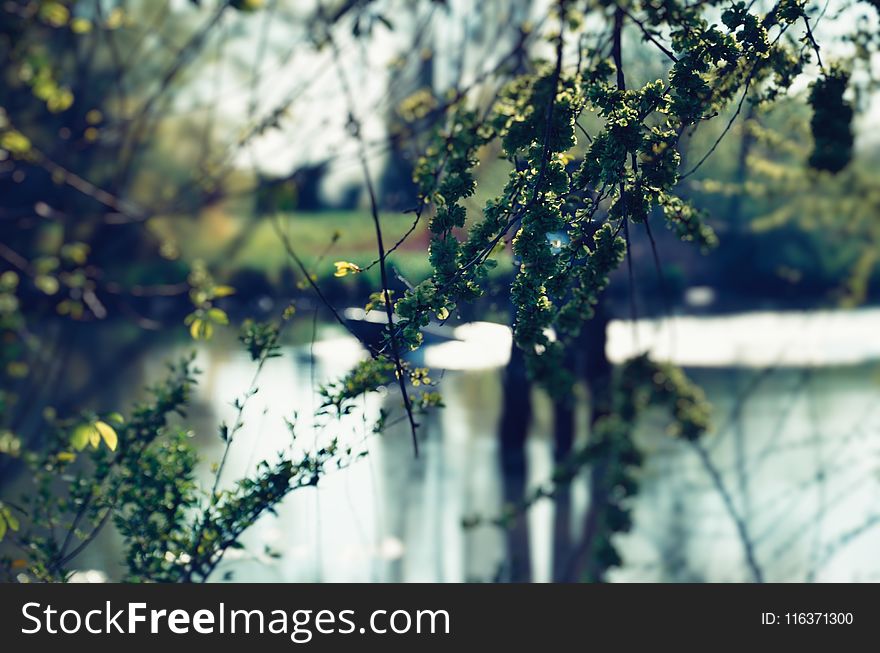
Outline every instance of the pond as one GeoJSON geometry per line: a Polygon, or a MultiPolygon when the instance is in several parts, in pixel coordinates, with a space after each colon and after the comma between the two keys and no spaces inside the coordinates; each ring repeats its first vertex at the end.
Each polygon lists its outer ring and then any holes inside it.
{"type": "MultiPolygon", "coordinates": [[[[878,404],[880,309],[843,312],[761,313],[611,323],[608,354],[616,362],[649,347],[658,356],[683,363],[714,404],[715,429],[699,450],[665,435],[663,415],[648,415],[637,436],[645,457],[632,531],[617,540],[625,563],[610,576],[617,581],[754,581],[756,569],[766,581],[880,581],[880,458],[880,415],[878,404]]],[[[291,443],[284,419],[298,414],[296,447],[312,450],[334,437],[370,452],[348,468],[329,473],[317,487],[294,491],[273,515],[263,517],[246,533],[244,550],[230,551],[213,580],[363,582],[406,581],[486,581],[504,577],[506,537],[494,527],[463,529],[462,519],[473,515],[496,516],[502,508],[503,487],[497,437],[502,371],[511,338],[505,327],[477,323],[458,333],[464,341],[427,347],[424,361],[433,366],[446,407],[423,421],[421,456],[414,458],[408,431],[401,425],[375,436],[369,429],[382,406],[395,407],[400,400],[392,390],[366,397],[359,411],[324,429],[312,428],[316,384],[343,374],[365,354],[357,342],[329,325],[320,326],[315,344],[288,348],[284,357],[269,361],[258,381],[259,391],[245,409],[245,426],[233,445],[224,478],[238,478],[291,443]]],[[[216,435],[219,420],[234,421],[232,401],[246,391],[255,367],[245,352],[215,344],[199,348],[197,362],[203,373],[188,424],[193,426],[206,480],[224,445],[216,435]]],[[[533,581],[550,581],[553,573],[554,504],[542,500],[527,516],[533,581]]],[[[529,484],[546,483],[553,468],[550,401],[536,392],[536,415],[527,447],[529,484]]],[[[118,550],[118,542],[108,533],[78,564],[114,577],[120,572],[106,563],[118,550]]],[[[163,362],[192,348],[192,343],[149,351],[139,367],[138,384],[161,376],[163,362]]],[[[589,500],[585,478],[572,486],[570,528],[576,534],[589,500]]]]}

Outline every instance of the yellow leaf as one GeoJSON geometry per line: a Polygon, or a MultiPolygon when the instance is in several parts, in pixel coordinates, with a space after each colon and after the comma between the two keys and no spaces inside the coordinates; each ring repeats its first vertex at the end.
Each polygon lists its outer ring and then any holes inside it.
{"type": "Polygon", "coordinates": [[[214,297],[219,298],[229,296],[234,294],[235,290],[232,286],[222,285],[214,288],[214,297]]]}
{"type": "Polygon", "coordinates": [[[58,88],[47,100],[47,107],[51,112],[56,113],[67,110],[74,103],[74,97],[72,92],[68,89],[58,88]]]}
{"type": "Polygon", "coordinates": [[[68,8],[59,2],[55,1],[44,2],[40,8],[40,16],[45,22],[54,27],[60,27],[66,25],[70,17],[70,13],[68,8]]]}
{"type": "Polygon", "coordinates": [[[122,26],[125,19],[125,12],[119,7],[115,7],[110,13],[105,24],[108,29],[113,30],[122,26]]]}
{"type": "Polygon", "coordinates": [[[22,155],[27,153],[31,148],[31,143],[27,137],[15,130],[8,130],[0,136],[0,146],[15,155],[22,155]]]}
{"type": "Polygon", "coordinates": [[[71,29],[74,33],[80,34],[84,34],[90,32],[92,27],[91,22],[87,19],[81,17],[77,17],[72,20],[70,25],[71,29]]]}
{"type": "Polygon", "coordinates": [[[229,320],[227,314],[222,310],[218,308],[212,308],[207,311],[207,318],[212,322],[222,325],[229,325],[229,320]]]}
{"type": "Polygon", "coordinates": [[[29,369],[26,363],[19,361],[13,361],[7,364],[7,373],[10,377],[17,378],[23,378],[27,376],[29,369]]]}
{"type": "MultiPolygon", "coordinates": [[[[102,439],[111,451],[115,451],[118,444],[118,436],[116,432],[110,425],[103,421],[99,420],[93,423],[82,424],[74,430],[71,439],[71,446],[78,451],[82,451],[86,446],[91,445],[96,450],[100,444],[102,439]]],[[[67,452],[63,452],[58,455],[58,461],[72,462],[74,454],[67,452]]]]}
{"type": "Polygon", "coordinates": [[[60,285],[57,279],[49,275],[41,274],[34,277],[34,285],[46,295],[53,295],[58,292],[60,285]]]}
{"type": "Polygon", "coordinates": [[[445,320],[449,317],[449,313],[448,309],[444,307],[438,312],[437,316],[440,321],[445,320]]]}
{"type": "Polygon", "coordinates": [[[0,430],[0,453],[12,457],[18,457],[21,453],[21,442],[19,438],[14,435],[11,431],[0,430]]]}
{"type": "Polygon", "coordinates": [[[76,458],[76,454],[72,452],[60,452],[57,456],[58,463],[59,462],[71,463],[74,462],[76,458]]]}
{"type": "Polygon", "coordinates": [[[357,273],[362,271],[360,267],[350,262],[344,261],[337,261],[334,263],[336,270],[333,276],[342,277],[346,276],[350,273],[357,273]]]}
{"type": "Polygon", "coordinates": [[[198,318],[193,323],[190,329],[192,337],[197,340],[210,340],[212,337],[214,328],[212,323],[209,321],[204,319],[198,318]]]}
{"type": "Polygon", "coordinates": [[[95,422],[94,427],[107,446],[111,451],[115,451],[118,444],[118,436],[116,431],[107,423],[99,420],[95,422]]]}

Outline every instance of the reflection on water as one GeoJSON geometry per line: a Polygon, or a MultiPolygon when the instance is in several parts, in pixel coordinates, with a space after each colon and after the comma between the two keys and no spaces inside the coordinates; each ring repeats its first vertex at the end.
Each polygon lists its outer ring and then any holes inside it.
{"type": "MultiPolygon", "coordinates": [[[[767,580],[877,580],[880,566],[876,553],[880,539],[880,529],[873,530],[880,516],[880,465],[877,367],[869,365],[849,368],[790,368],[765,372],[733,369],[692,371],[694,378],[705,387],[716,408],[718,426],[707,447],[736,509],[748,530],[757,558],[767,580]]],[[[618,573],[617,578],[732,581],[753,579],[743,564],[743,547],[736,526],[698,455],[645,428],[643,433],[648,462],[636,517],[638,528],[626,539],[629,568],[618,573]]]]}
{"type": "MultiPolygon", "coordinates": [[[[722,318],[678,318],[670,331],[659,323],[612,324],[609,351],[618,360],[629,354],[636,341],[687,363],[715,406],[716,431],[707,444],[705,461],[691,448],[662,434],[663,415],[649,415],[638,436],[646,455],[633,531],[619,540],[626,564],[611,574],[613,580],[684,581],[740,581],[754,578],[744,559],[744,536],[766,580],[880,580],[880,530],[871,528],[880,520],[880,466],[877,368],[871,363],[832,368],[828,363],[861,362],[880,357],[875,341],[863,336],[880,331],[880,311],[860,311],[853,314],[745,315],[722,318]]],[[[369,430],[381,407],[397,410],[397,394],[367,396],[359,411],[325,428],[314,428],[315,383],[343,374],[364,354],[355,341],[330,330],[313,346],[296,347],[266,365],[227,464],[226,479],[238,478],[291,443],[282,418],[298,414],[296,447],[311,449],[333,438],[367,448],[370,454],[345,470],[330,472],[317,487],[293,492],[274,515],[264,517],[247,532],[244,550],[231,552],[215,577],[261,581],[439,581],[492,580],[505,562],[504,535],[492,528],[463,531],[461,518],[475,514],[497,515],[503,494],[496,433],[500,400],[500,352],[510,341],[496,326],[459,333],[463,341],[430,347],[425,358],[435,367],[447,366],[440,383],[447,407],[423,421],[423,456],[414,460],[408,434],[401,426],[376,437],[369,430]]],[[[215,434],[220,419],[234,420],[233,399],[245,391],[255,368],[245,353],[219,348],[199,351],[198,361],[203,373],[191,422],[198,435],[206,479],[223,449],[215,434]]],[[[542,501],[529,514],[533,580],[551,580],[553,505],[542,501]]],[[[527,452],[530,483],[545,482],[553,470],[547,402],[541,401],[527,452]]],[[[144,374],[153,379],[161,373],[159,362],[176,354],[170,350],[150,353],[144,374]]],[[[587,502],[585,482],[575,486],[573,524],[575,528],[587,502]]],[[[80,561],[85,565],[102,567],[99,559],[80,561]]]]}
{"type": "Polygon", "coordinates": [[[720,316],[692,316],[658,320],[638,320],[634,326],[632,322],[613,322],[609,330],[608,358],[616,362],[624,360],[641,347],[648,348],[656,359],[673,361],[684,366],[711,367],[787,367],[851,365],[880,360],[880,340],[875,336],[880,330],[880,308],[865,308],[857,310],[795,311],[783,313],[767,311],[720,316]]]}

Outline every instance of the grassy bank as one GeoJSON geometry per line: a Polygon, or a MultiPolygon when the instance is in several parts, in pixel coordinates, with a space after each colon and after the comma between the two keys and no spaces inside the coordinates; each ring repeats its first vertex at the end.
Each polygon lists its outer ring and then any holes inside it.
{"type": "MultiPolygon", "coordinates": [[[[312,273],[321,280],[330,283],[353,283],[355,278],[377,285],[379,281],[379,270],[376,266],[360,275],[353,275],[343,278],[334,278],[336,261],[348,261],[366,269],[377,257],[375,228],[370,214],[365,211],[291,212],[280,216],[280,225],[292,246],[312,273]]],[[[223,214],[206,215],[199,224],[178,234],[182,256],[186,259],[201,258],[214,264],[215,268],[231,270],[249,269],[260,273],[275,281],[292,263],[275,229],[271,218],[261,219],[244,228],[242,220],[223,214]],[[241,231],[245,228],[250,229],[245,236],[241,231]]],[[[387,257],[389,264],[410,281],[417,282],[431,273],[427,253],[429,241],[428,219],[424,216],[420,223],[401,245],[387,257]]],[[[380,216],[385,247],[390,250],[411,228],[415,219],[414,214],[384,213],[380,216]]],[[[510,257],[503,252],[498,270],[510,271],[510,257]]]]}

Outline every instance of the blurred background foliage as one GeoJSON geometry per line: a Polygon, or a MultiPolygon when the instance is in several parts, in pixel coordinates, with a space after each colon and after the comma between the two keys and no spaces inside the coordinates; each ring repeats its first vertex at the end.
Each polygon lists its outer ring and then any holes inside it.
{"type": "MultiPolygon", "coordinates": [[[[336,32],[347,73],[358,81],[363,140],[379,177],[379,204],[387,244],[406,239],[389,257],[398,293],[430,274],[428,221],[414,221],[421,211],[412,172],[432,130],[464,93],[480,107],[494,99],[501,84],[552,55],[545,24],[553,15],[548,3],[348,0],[305,2],[274,0],[6,0],[0,6],[0,338],[0,453],[39,448],[48,424],[84,409],[109,412],[130,399],[116,382],[129,363],[158,343],[174,343],[251,317],[265,318],[292,301],[319,311],[308,279],[320,283],[333,305],[360,305],[381,286],[368,202],[350,135],[355,125],[328,70],[335,54],[325,35],[336,32]],[[304,257],[309,279],[294,267],[277,234],[281,231],[304,257]],[[367,271],[336,279],[335,261],[352,262],[367,271]]],[[[671,232],[657,233],[658,257],[643,240],[630,247],[639,282],[636,288],[618,271],[609,290],[608,315],[626,316],[636,294],[642,318],[682,312],[857,306],[877,301],[880,269],[880,141],[875,134],[878,14],[872,3],[841,0],[810,9],[823,58],[847,70],[846,104],[854,110],[855,149],[834,172],[814,169],[816,107],[808,102],[816,70],[807,71],[786,96],[769,105],[746,94],[710,123],[683,134],[681,170],[697,169],[677,186],[681,196],[707,212],[720,244],[709,256],[680,242],[671,232]],[[687,288],[708,286],[716,298],[709,308],[687,303],[687,288]]],[[[496,141],[480,148],[477,191],[461,202],[474,217],[502,188],[511,170],[496,141]]],[[[509,320],[505,289],[516,267],[507,249],[490,278],[490,292],[473,306],[462,306],[454,318],[509,320]]],[[[623,41],[631,87],[665,76],[667,67],[643,32],[630,25],[623,41]]],[[[313,325],[295,320],[285,337],[295,343],[315,338],[313,325]]],[[[602,122],[593,113],[581,120],[584,133],[597,133],[602,122]]],[[[0,455],[0,474],[9,479],[17,458],[0,455]]],[[[584,139],[570,153],[581,159],[590,143],[584,139]]],[[[614,3],[584,3],[586,14],[614,3]]]]}

